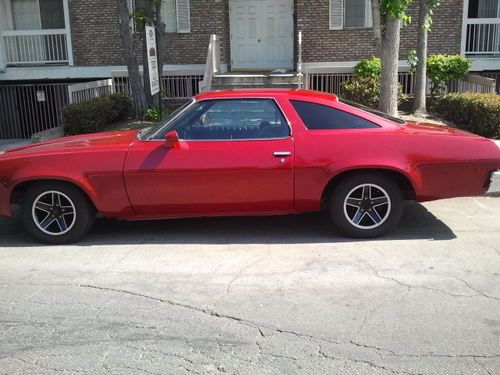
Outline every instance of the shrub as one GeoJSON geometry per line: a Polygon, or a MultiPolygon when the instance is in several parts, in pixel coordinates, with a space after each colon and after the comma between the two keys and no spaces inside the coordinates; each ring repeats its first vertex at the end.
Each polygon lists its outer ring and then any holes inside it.
{"type": "MultiPolygon", "coordinates": [[[[373,108],[378,108],[380,97],[380,79],[372,77],[358,77],[341,84],[341,96],[344,98],[358,103],[373,108]]],[[[402,85],[399,85],[398,90],[398,100],[400,101],[406,98],[402,91],[402,85]]]]}
{"type": "Polygon", "coordinates": [[[496,94],[462,93],[454,93],[443,96],[438,102],[436,109],[444,118],[452,122],[459,128],[489,138],[500,137],[500,96],[496,94]]]}
{"type": "Polygon", "coordinates": [[[372,57],[363,60],[358,63],[354,68],[354,72],[357,77],[362,78],[380,78],[381,74],[381,60],[373,55],[372,57]]]}
{"type": "Polygon", "coordinates": [[[130,117],[133,113],[133,108],[132,103],[130,98],[127,94],[121,93],[117,93],[113,94],[110,94],[109,97],[111,101],[111,106],[112,118],[112,122],[124,120],[130,117]]]}
{"type": "Polygon", "coordinates": [[[86,102],[75,104],[71,104],[66,106],[63,111],[63,121],[66,134],[71,135],[84,134],[98,132],[105,130],[106,126],[114,122],[128,118],[132,109],[132,105],[130,99],[123,94],[112,94],[103,96],[86,102]]]}
{"type": "Polygon", "coordinates": [[[443,89],[449,80],[466,77],[471,65],[470,61],[459,55],[430,55],[427,60],[427,73],[428,77],[431,81],[431,95],[434,96],[443,89]]]}
{"type": "Polygon", "coordinates": [[[346,82],[342,83],[341,88],[341,96],[347,99],[369,107],[376,108],[378,107],[380,96],[380,79],[372,77],[363,77],[365,78],[358,77],[346,82]]]}

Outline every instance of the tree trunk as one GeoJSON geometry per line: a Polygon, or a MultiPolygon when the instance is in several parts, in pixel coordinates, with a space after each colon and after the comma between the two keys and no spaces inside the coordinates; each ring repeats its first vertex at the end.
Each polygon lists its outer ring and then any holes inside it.
{"type": "Polygon", "coordinates": [[[158,52],[157,57],[159,73],[160,81],[160,86],[161,90],[160,95],[160,100],[162,100],[163,92],[162,94],[163,88],[162,83],[163,71],[163,67],[165,56],[164,57],[165,51],[164,47],[165,39],[165,24],[162,18],[162,1],[158,1],[156,4],[156,16],[155,21],[157,40],[157,46],[158,52]]]}
{"type": "Polygon", "coordinates": [[[426,73],[427,61],[427,45],[428,29],[426,25],[428,14],[428,9],[427,0],[420,0],[419,3],[420,7],[419,12],[418,29],[417,52],[417,64],[414,99],[412,109],[414,113],[423,114],[427,114],[426,105],[426,91],[427,77],[426,73]]]}
{"type": "Polygon", "coordinates": [[[380,5],[378,0],[373,0],[372,2],[371,0],[372,14],[373,27],[374,37],[374,43],[375,47],[379,50],[380,53],[382,38],[381,20],[380,13],[380,5]]]}
{"type": "Polygon", "coordinates": [[[382,72],[381,73],[381,87],[379,109],[380,110],[396,117],[398,110],[397,106],[399,85],[398,80],[398,71],[399,49],[400,39],[401,19],[395,18],[390,12],[386,15],[385,30],[382,40],[381,57],[382,72]]]}
{"type": "Polygon", "coordinates": [[[132,100],[135,112],[137,118],[142,118],[146,105],[146,100],[138,66],[136,53],[135,53],[133,37],[130,27],[130,17],[127,0],[117,0],[117,4],[120,18],[120,33],[124,48],[124,49],[129,77],[129,83],[131,88],[132,100]]]}

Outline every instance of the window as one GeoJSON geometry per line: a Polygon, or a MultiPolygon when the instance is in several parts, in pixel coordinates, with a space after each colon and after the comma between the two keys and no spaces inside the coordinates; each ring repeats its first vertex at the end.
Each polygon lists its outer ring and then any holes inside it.
{"type": "Polygon", "coordinates": [[[382,118],[393,122],[401,125],[406,124],[406,121],[402,119],[398,118],[377,110],[360,104],[349,100],[343,99],[339,99],[340,102],[357,108],[365,111],[382,118]]]}
{"type": "Polygon", "coordinates": [[[64,13],[62,0],[12,0],[11,4],[12,10],[12,21],[14,30],[29,30],[52,29],[65,29],[65,24],[64,13]]]}
{"type": "Polygon", "coordinates": [[[164,131],[176,130],[182,140],[231,140],[287,138],[290,134],[289,127],[284,117],[274,101],[270,99],[226,99],[224,100],[210,100],[198,102],[189,107],[183,114],[172,122],[164,131]]]}
{"type": "MultiPolygon", "coordinates": [[[[162,0],[162,20],[165,25],[165,32],[170,33],[190,33],[190,5],[189,0],[162,0]]],[[[143,8],[145,0],[128,0],[130,12],[143,8]]]]}
{"type": "Polygon", "coordinates": [[[355,28],[372,27],[372,21],[371,0],[330,0],[330,30],[338,30],[346,28],[355,28]]]}
{"type": "Polygon", "coordinates": [[[297,101],[290,101],[306,126],[310,130],[324,130],[347,129],[356,129],[379,128],[379,126],[369,121],[362,118],[334,108],[327,106],[309,102],[297,101]]]}

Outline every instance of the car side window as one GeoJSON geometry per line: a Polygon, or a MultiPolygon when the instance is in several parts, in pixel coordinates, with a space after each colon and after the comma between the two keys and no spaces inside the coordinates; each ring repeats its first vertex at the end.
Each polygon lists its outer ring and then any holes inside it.
{"type": "Polygon", "coordinates": [[[170,126],[168,130],[177,130],[180,139],[187,140],[231,140],[284,138],[290,135],[289,127],[283,115],[274,100],[270,99],[222,99],[218,100],[207,100],[196,103],[191,107],[170,126]]]}
{"type": "Polygon", "coordinates": [[[379,126],[365,119],[338,109],[323,105],[310,102],[291,100],[293,106],[301,118],[306,127],[310,130],[324,130],[347,129],[356,129],[379,128],[379,126]]]}

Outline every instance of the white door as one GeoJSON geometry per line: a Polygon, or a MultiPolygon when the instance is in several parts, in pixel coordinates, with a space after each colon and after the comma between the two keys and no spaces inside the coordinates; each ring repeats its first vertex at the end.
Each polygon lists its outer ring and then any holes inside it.
{"type": "Polygon", "coordinates": [[[255,69],[262,70],[293,69],[293,0],[230,0],[231,69],[255,69]]]}

